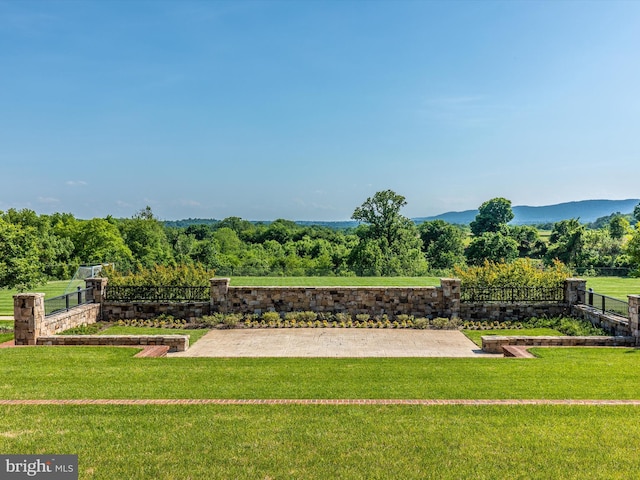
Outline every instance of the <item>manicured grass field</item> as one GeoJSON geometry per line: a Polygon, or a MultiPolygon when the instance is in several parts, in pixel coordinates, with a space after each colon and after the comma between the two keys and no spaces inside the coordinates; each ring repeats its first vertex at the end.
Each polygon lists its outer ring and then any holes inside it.
{"type": "Polygon", "coordinates": [[[547,406],[305,406],[288,405],[206,406],[22,406],[0,407],[0,451],[6,454],[46,453],[73,453],[79,455],[79,479],[194,479],[439,479],[624,479],[635,478],[638,472],[637,441],[640,436],[639,407],[547,406]]]}
{"type": "Polygon", "coordinates": [[[561,336],[564,334],[554,329],[546,328],[532,328],[530,329],[517,329],[509,330],[505,329],[487,330],[464,330],[463,333],[477,345],[482,347],[482,341],[480,337],[489,335],[508,336],[561,336]]]}
{"type": "MultiPolygon", "coordinates": [[[[65,289],[69,284],[69,280],[62,280],[58,281],[51,281],[44,285],[35,288],[31,291],[45,293],[45,298],[51,298],[63,294],[65,289]]],[[[0,315],[6,315],[13,316],[13,295],[20,292],[14,289],[0,289],[0,315]]]]}
{"type": "Polygon", "coordinates": [[[627,301],[628,300],[627,296],[630,294],[640,295],[640,278],[605,277],[591,277],[587,279],[587,288],[593,288],[594,292],[627,301]]]}
{"type": "Polygon", "coordinates": [[[4,399],[71,398],[394,398],[460,398],[483,399],[507,398],[604,399],[640,399],[640,383],[637,378],[640,350],[630,349],[547,348],[533,349],[540,359],[469,358],[221,358],[133,358],[134,349],[94,347],[60,347],[56,348],[17,348],[0,350],[0,393],[4,399]]]}
{"type": "MultiPolygon", "coordinates": [[[[178,479],[227,478],[460,479],[635,478],[637,471],[636,439],[640,437],[640,406],[401,406],[253,405],[77,406],[0,406],[0,450],[4,453],[78,453],[81,479],[178,479]]],[[[54,348],[22,348],[0,350],[0,389],[3,398],[463,398],[538,398],[609,399],[640,398],[636,372],[640,352],[632,349],[536,349],[539,359],[448,359],[444,358],[402,359],[281,359],[133,358],[131,349],[78,347],[54,348]]]]}

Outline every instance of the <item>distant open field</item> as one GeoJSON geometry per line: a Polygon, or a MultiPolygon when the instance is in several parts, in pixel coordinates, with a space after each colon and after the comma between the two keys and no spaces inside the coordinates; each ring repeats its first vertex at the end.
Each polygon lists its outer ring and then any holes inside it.
{"type": "Polygon", "coordinates": [[[640,294],[640,278],[605,277],[592,277],[587,279],[587,288],[592,288],[597,293],[620,299],[626,301],[629,294],[640,294]]]}
{"type": "MultiPolygon", "coordinates": [[[[44,285],[35,288],[30,291],[45,293],[45,298],[51,298],[63,294],[66,288],[69,284],[69,280],[59,280],[55,281],[51,281],[44,285]]],[[[13,315],[13,295],[19,292],[15,289],[0,289],[0,316],[13,315]]]]}

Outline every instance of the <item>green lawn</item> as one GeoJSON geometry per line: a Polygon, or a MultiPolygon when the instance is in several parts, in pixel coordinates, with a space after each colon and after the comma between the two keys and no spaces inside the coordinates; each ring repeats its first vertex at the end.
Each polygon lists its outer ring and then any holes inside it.
{"type": "Polygon", "coordinates": [[[507,398],[640,399],[640,382],[636,381],[640,350],[630,349],[547,348],[533,349],[540,358],[535,360],[494,358],[365,358],[326,359],[318,358],[133,358],[133,349],[94,347],[20,348],[0,350],[0,398],[12,399],[27,398],[401,398],[465,398],[480,399],[507,398]]]}
{"type": "Polygon", "coordinates": [[[285,406],[279,405],[213,406],[95,406],[0,406],[0,449],[4,454],[49,453],[73,453],[79,455],[79,479],[194,479],[404,479],[578,479],[626,479],[638,477],[637,440],[640,436],[637,407],[548,406],[285,406]]]}
{"type": "Polygon", "coordinates": [[[605,277],[589,277],[587,280],[587,288],[593,288],[594,292],[627,301],[628,300],[627,295],[632,294],[640,295],[640,278],[605,277]]]}
{"type": "MultiPolygon", "coordinates": [[[[44,285],[33,289],[32,291],[37,292],[45,293],[45,298],[51,298],[57,296],[62,295],[69,283],[68,279],[67,280],[51,281],[44,285]]],[[[0,315],[5,316],[3,315],[13,316],[13,297],[18,291],[14,289],[0,289],[0,315]]]]}
{"type": "MultiPolygon", "coordinates": [[[[640,406],[407,406],[253,405],[57,406],[0,406],[0,451],[6,454],[55,453],[79,454],[79,479],[201,479],[205,478],[264,479],[389,479],[485,479],[508,478],[533,479],[628,479],[638,475],[636,444],[640,434],[640,406]]],[[[640,351],[632,349],[537,348],[538,359],[450,359],[444,358],[290,359],[134,358],[131,349],[79,347],[57,348],[21,348],[0,350],[0,398],[432,398],[481,398],[639,399],[640,385],[636,378],[640,351]]]]}
{"type": "Polygon", "coordinates": [[[554,329],[548,328],[533,328],[529,329],[515,329],[511,330],[507,329],[487,330],[463,330],[463,333],[477,345],[482,346],[481,337],[490,335],[507,336],[562,336],[564,334],[554,329]]]}

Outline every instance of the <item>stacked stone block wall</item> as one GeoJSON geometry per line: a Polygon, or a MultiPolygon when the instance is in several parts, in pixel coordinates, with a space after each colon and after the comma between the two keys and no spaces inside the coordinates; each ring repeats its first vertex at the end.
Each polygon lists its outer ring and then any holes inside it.
{"type": "Polygon", "coordinates": [[[586,305],[573,305],[571,314],[573,317],[582,319],[588,321],[593,325],[602,329],[610,335],[623,336],[633,335],[629,319],[624,317],[604,312],[596,308],[586,305]]]}
{"type": "Polygon", "coordinates": [[[55,346],[125,346],[130,347],[143,346],[155,346],[160,345],[169,347],[169,351],[185,351],[189,345],[189,335],[61,335],[59,336],[42,336],[37,339],[37,345],[55,346]]]}
{"type": "Polygon", "coordinates": [[[102,305],[102,319],[105,321],[112,321],[122,319],[141,319],[145,320],[150,319],[162,314],[171,315],[177,318],[186,319],[192,319],[201,317],[204,315],[209,315],[211,310],[209,302],[179,303],[167,303],[139,302],[125,303],[104,301],[102,305]]]}
{"type": "Polygon", "coordinates": [[[516,322],[527,320],[536,317],[547,317],[564,316],[570,314],[570,306],[563,303],[541,304],[521,303],[462,303],[460,310],[460,317],[465,320],[475,320],[508,321],[516,322]]]}
{"type": "Polygon", "coordinates": [[[353,315],[363,313],[374,315],[386,314],[392,316],[404,314],[420,317],[453,316],[459,314],[456,310],[459,304],[459,293],[456,301],[444,296],[440,287],[370,287],[366,288],[356,287],[229,287],[226,296],[211,304],[214,311],[256,314],[272,311],[280,312],[307,311],[334,313],[346,312],[353,315]]]}

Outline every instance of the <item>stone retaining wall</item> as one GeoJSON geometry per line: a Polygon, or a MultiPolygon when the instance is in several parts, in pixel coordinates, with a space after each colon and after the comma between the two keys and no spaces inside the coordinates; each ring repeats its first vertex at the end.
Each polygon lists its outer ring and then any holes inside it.
{"type": "Polygon", "coordinates": [[[212,279],[212,295],[211,308],[213,312],[259,314],[269,311],[283,312],[306,311],[336,313],[345,312],[353,315],[363,313],[374,315],[386,314],[392,316],[404,314],[420,317],[445,317],[458,316],[460,305],[460,281],[456,279],[441,279],[441,287],[426,286],[422,287],[229,287],[229,279],[212,279]]]}
{"type": "Polygon", "coordinates": [[[37,345],[58,346],[127,346],[129,347],[142,346],[140,347],[161,345],[169,347],[169,351],[185,351],[189,346],[189,335],[59,335],[57,336],[40,336],[37,340],[37,345]]]}
{"type": "Polygon", "coordinates": [[[636,338],[629,336],[612,336],[608,337],[598,336],[499,336],[489,335],[487,336],[482,336],[482,350],[488,353],[503,353],[502,347],[507,345],[520,346],[539,346],[556,347],[565,346],[569,347],[590,346],[590,347],[599,346],[614,347],[612,346],[629,347],[636,347],[636,338]]]}
{"type": "Polygon", "coordinates": [[[462,303],[460,309],[460,317],[465,320],[473,320],[510,321],[514,322],[527,320],[536,317],[552,317],[569,315],[570,311],[570,305],[566,303],[553,303],[549,304],[515,303],[462,303]]]}
{"type": "Polygon", "coordinates": [[[177,318],[186,319],[194,319],[210,314],[211,308],[210,302],[178,303],[135,302],[129,303],[110,302],[105,300],[102,305],[102,321],[112,321],[122,319],[141,319],[145,320],[154,318],[162,314],[171,315],[177,318]]]}
{"type": "Polygon", "coordinates": [[[610,335],[623,336],[628,336],[632,334],[629,323],[630,323],[628,318],[604,312],[596,308],[586,305],[574,305],[572,308],[572,316],[578,318],[588,321],[595,326],[601,328],[610,335]]]}
{"type": "Polygon", "coordinates": [[[54,335],[59,332],[76,327],[94,323],[100,318],[100,304],[88,304],[75,307],[68,311],[61,312],[48,316],[44,316],[44,294],[36,293],[34,294],[18,294],[14,296],[14,337],[16,345],[35,345],[37,338],[41,336],[54,335]]]}

